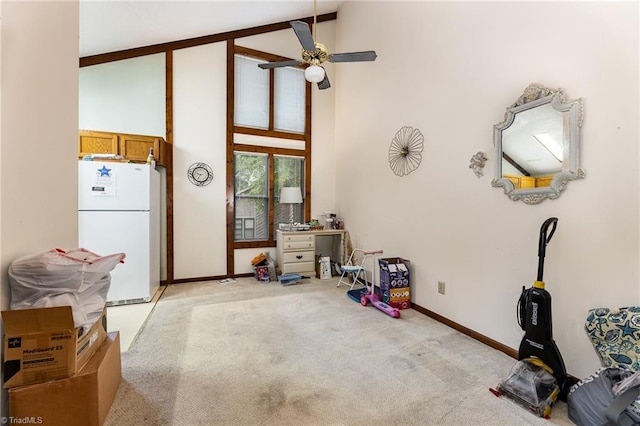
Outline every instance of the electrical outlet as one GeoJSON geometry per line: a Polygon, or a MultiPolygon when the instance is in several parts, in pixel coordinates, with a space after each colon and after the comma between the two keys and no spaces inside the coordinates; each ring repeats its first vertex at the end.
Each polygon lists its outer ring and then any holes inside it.
{"type": "Polygon", "coordinates": [[[438,293],[442,294],[443,296],[445,293],[445,282],[441,281],[438,281],[438,293]]]}

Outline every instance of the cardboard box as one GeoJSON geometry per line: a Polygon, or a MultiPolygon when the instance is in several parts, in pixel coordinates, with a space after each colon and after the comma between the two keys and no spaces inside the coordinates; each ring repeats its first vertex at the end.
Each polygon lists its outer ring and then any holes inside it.
{"type": "Polygon", "coordinates": [[[89,331],[79,336],[82,329],[74,327],[72,308],[68,306],[5,311],[1,313],[5,328],[4,345],[4,387],[8,388],[45,382],[72,376],[88,361],[105,339],[106,333],[103,327],[104,313],[93,325],[89,331]]]}
{"type": "Polygon", "coordinates": [[[121,365],[119,332],[112,332],[107,335],[105,340],[84,367],[74,377],[44,383],[13,388],[9,390],[9,414],[12,419],[33,419],[32,423],[48,426],[96,426],[103,425],[111,407],[121,380],[121,365]]]}
{"type": "Polygon", "coordinates": [[[380,269],[380,290],[383,301],[393,307],[404,309],[410,307],[410,261],[398,257],[393,258],[382,258],[378,260],[380,269]]]}
{"type": "Polygon", "coordinates": [[[267,258],[265,254],[264,253],[260,253],[260,254],[254,257],[251,262],[252,266],[266,265],[267,258]]]}
{"type": "Polygon", "coordinates": [[[390,288],[383,296],[383,300],[387,295],[388,299],[387,303],[392,307],[399,309],[407,309],[411,307],[410,300],[410,287],[404,287],[402,288],[390,288]]]}

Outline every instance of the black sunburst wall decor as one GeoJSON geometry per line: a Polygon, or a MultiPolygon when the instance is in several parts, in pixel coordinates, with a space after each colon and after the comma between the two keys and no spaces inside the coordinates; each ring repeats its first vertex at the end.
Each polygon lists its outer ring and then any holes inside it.
{"type": "Polygon", "coordinates": [[[389,149],[389,161],[390,167],[395,174],[402,177],[412,172],[418,168],[422,159],[422,155],[424,138],[421,131],[410,126],[403,126],[395,135],[391,142],[389,149]]]}

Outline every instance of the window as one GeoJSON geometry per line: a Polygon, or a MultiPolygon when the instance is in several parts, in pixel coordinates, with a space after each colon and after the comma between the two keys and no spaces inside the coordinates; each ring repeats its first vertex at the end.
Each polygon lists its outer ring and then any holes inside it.
{"type": "Polygon", "coordinates": [[[268,240],[271,235],[275,240],[275,232],[278,227],[279,223],[288,223],[291,210],[294,214],[294,222],[304,222],[304,203],[292,205],[279,203],[280,191],[282,187],[299,187],[304,195],[304,157],[275,155],[244,152],[236,152],[234,156],[235,214],[235,241],[245,241],[268,240]],[[269,182],[273,182],[273,201],[269,197],[270,189],[269,182]],[[269,210],[273,211],[273,227],[271,227],[269,219],[269,210]],[[273,162],[273,167],[268,166],[273,162]]]}
{"type": "Polygon", "coordinates": [[[235,55],[235,78],[234,83],[235,91],[234,114],[234,124],[237,126],[251,127],[265,129],[269,129],[269,97],[270,77],[268,72],[259,68],[257,64],[265,62],[265,61],[239,55],[235,55]]]}
{"type": "MultiPolygon", "coordinates": [[[[290,218],[290,213],[293,209],[293,218],[294,222],[300,223],[304,222],[304,158],[285,156],[274,156],[274,227],[277,228],[279,223],[288,223],[290,218]],[[281,205],[279,201],[282,187],[299,187],[303,196],[303,203],[291,205],[287,204],[281,205]]],[[[275,239],[275,229],[274,229],[273,234],[275,239]]]]}
{"type": "Polygon", "coordinates": [[[238,152],[234,154],[235,222],[235,241],[250,240],[267,240],[269,235],[268,204],[269,199],[268,192],[268,155],[238,152]]]}
{"type": "MultiPolygon", "coordinates": [[[[229,158],[228,172],[233,182],[232,194],[234,202],[228,213],[229,226],[228,245],[230,251],[239,248],[273,247],[279,223],[288,223],[292,209],[295,222],[305,222],[310,214],[310,207],[304,198],[309,184],[311,151],[310,124],[311,110],[310,106],[311,86],[304,78],[303,68],[286,67],[263,70],[257,64],[290,59],[239,46],[231,45],[228,51],[232,70],[228,75],[228,84],[232,84],[233,96],[230,100],[229,110],[232,115],[233,131],[228,133],[227,146],[229,158]],[[303,204],[279,204],[281,187],[298,186],[303,196],[303,204]]],[[[229,269],[234,261],[228,258],[229,269]]]]}
{"type": "Polygon", "coordinates": [[[306,81],[304,77],[304,72],[300,69],[288,67],[275,69],[275,82],[274,86],[275,90],[274,101],[274,129],[286,132],[300,133],[304,133],[305,127],[305,91],[306,81]]]}
{"type": "Polygon", "coordinates": [[[246,218],[239,217],[241,218],[236,218],[235,225],[235,240],[253,240],[255,236],[255,218],[251,217],[251,218],[244,217],[246,218]]]}
{"type": "Polygon", "coordinates": [[[261,63],[268,63],[270,59],[247,55],[260,55],[260,53],[243,47],[241,51],[247,54],[234,54],[234,124],[239,132],[251,133],[248,129],[267,130],[284,133],[280,136],[287,138],[287,134],[303,135],[306,128],[306,107],[307,85],[303,69],[294,67],[286,67],[263,70],[257,66],[261,63]],[[273,72],[273,83],[271,78],[273,72]]]}

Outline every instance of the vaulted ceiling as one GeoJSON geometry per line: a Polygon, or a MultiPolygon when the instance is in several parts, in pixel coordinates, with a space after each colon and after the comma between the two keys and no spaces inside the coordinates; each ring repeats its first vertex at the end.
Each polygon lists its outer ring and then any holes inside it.
{"type": "Polygon", "coordinates": [[[182,1],[144,0],[131,1],[97,0],[80,0],[80,21],[79,56],[82,57],[193,38],[312,16],[315,8],[318,15],[335,12],[344,1],[317,0],[314,6],[314,0],[284,0],[276,1],[262,0],[182,1]]]}

